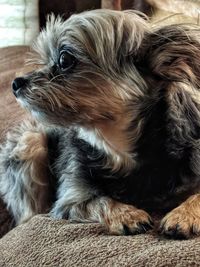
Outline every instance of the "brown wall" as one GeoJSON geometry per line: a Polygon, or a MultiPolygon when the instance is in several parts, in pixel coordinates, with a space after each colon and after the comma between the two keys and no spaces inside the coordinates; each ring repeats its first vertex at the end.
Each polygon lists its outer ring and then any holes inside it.
{"type": "Polygon", "coordinates": [[[56,15],[61,14],[64,18],[68,18],[71,14],[76,13],[83,12],[81,11],[87,10],[96,9],[101,7],[101,0],[53,0],[40,0],[39,2],[39,6],[40,24],[42,28],[45,24],[45,20],[46,14],[48,14],[52,12],[56,14],[56,15]]]}
{"type": "Polygon", "coordinates": [[[40,20],[40,25],[42,28],[45,24],[45,21],[46,15],[52,12],[56,14],[56,15],[61,14],[64,18],[68,18],[71,14],[81,12],[85,10],[88,10],[100,8],[102,4],[106,5],[106,2],[121,2],[121,6],[122,10],[127,9],[135,9],[143,12],[147,14],[150,12],[151,8],[149,4],[147,4],[147,0],[94,0],[39,0],[40,20]]]}

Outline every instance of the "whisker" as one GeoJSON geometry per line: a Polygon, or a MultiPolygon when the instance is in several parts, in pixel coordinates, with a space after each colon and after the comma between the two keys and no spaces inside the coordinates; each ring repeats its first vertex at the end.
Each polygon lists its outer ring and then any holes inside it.
{"type": "Polygon", "coordinates": [[[65,74],[61,74],[54,76],[51,80],[50,79],[48,83],[50,83],[55,79],[59,77],[62,77],[66,75],[65,74]]]}

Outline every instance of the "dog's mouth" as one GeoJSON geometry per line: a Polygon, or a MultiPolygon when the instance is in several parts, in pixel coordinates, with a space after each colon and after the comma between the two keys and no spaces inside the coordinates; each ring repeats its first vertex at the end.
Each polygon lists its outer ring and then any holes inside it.
{"type": "Polygon", "coordinates": [[[77,113],[72,111],[71,110],[66,108],[63,110],[58,110],[60,109],[55,110],[51,109],[49,105],[48,108],[44,108],[40,105],[36,105],[27,99],[25,95],[20,93],[21,94],[17,94],[16,99],[19,105],[29,113],[30,113],[33,118],[37,121],[45,124],[48,126],[52,125],[61,127],[63,126],[70,125],[77,121],[77,113]]]}
{"type": "Polygon", "coordinates": [[[33,117],[37,118],[41,117],[41,116],[43,112],[41,111],[37,108],[32,106],[28,101],[25,96],[23,92],[25,88],[20,88],[17,90],[13,90],[13,94],[15,95],[16,99],[16,100],[21,107],[29,112],[33,115],[33,117]]]}

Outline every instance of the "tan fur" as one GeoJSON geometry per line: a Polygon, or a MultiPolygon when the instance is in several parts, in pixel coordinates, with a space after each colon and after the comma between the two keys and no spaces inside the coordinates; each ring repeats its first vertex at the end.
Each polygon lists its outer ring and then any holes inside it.
{"type": "Polygon", "coordinates": [[[190,197],[184,202],[181,205],[174,209],[170,212],[163,218],[161,222],[162,232],[164,233],[170,231],[179,231],[181,236],[182,235],[187,238],[188,238],[193,234],[200,234],[200,194],[197,194],[190,197]]]}
{"type": "Polygon", "coordinates": [[[46,140],[44,134],[40,133],[35,133],[27,131],[27,132],[24,133],[19,140],[17,145],[13,151],[14,154],[18,156],[20,160],[37,160],[41,162],[39,163],[43,163],[46,162],[47,152],[47,147],[46,140]],[[45,160],[44,161],[44,162],[41,161],[45,160]]]}
{"type": "MultiPolygon", "coordinates": [[[[107,165],[112,167],[113,171],[119,170],[122,166],[126,168],[127,175],[130,170],[134,168],[136,163],[135,162],[133,155],[131,153],[133,149],[134,144],[137,140],[139,138],[139,134],[135,133],[134,138],[135,136],[135,140],[133,140],[133,137],[128,134],[127,129],[131,123],[133,119],[133,115],[128,112],[124,112],[122,113],[127,115],[125,116],[120,114],[120,115],[115,114],[115,120],[110,122],[101,122],[96,124],[95,127],[97,130],[101,139],[105,142],[109,149],[113,159],[115,159],[114,162],[108,162],[107,165]],[[120,157],[117,161],[116,156],[120,157]]],[[[138,112],[135,112],[135,117],[137,113],[138,112]]]]}
{"type": "Polygon", "coordinates": [[[121,203],[110,199],[104,207],[103,214],[103,220],[106,226],[111,234],[115,234],[117,235],[124,234],[124,226],[127,226],[132,233],[136,232],[139,225],[137,224],[148,224],[150,220],[150,215],[149,217],[148,213],[143,210],[138,209],[133,206],[124,204],[121,203]]]}
{"type": "MultiPolygon", "coordinates": [[[[108,155],[104,168],[110,168],[113,172],[118,171],[122,168],[124,174],[128,174],[132,170],[136,163],[133,154],[126,150],[126,145],[120,147],[120,143],[122,143],[122,137],[129,139],[128,138],[127,133],[121,129],[117,130],[117,122],[113,122],[113,124],[107,126],[106,122],[103,124],[98,125],[93,128],[85,128],[83,127],[78,129],[79,134],[79,138],[80,138],[88,142],[93,146],[103,151],[108,155]]],[[[136,137],[139,137],[139,132],[138,134],[136,137]]],[[[127,145],[129,142],[127,139],[127,145]]]]}
{"type": "MultiPolygon", "coordinates": [[[[50,203],[49,200],[50,196],[49,194],[50,190],[49,185],[49,179],[47,163],[47,150],[46,137],[42,132],[38,132],[39,128],[34,123],[26,122],[18,130],[22,132],[18,142],[12,152],[9,158],[14,158],[25,163],[23,169],[26,178],[19,177],[24,180],[23,181],[26,191],[24,199],[26,202],[26,208],[17,224],[24,223],[34,215],[43,212],[47,211],[50,203]],[[25,128],[28,126],[29,130],[25,128]],[[29,177],[26,177],[27,173],[29,177]],[[27,201],[26,199],[27,194],[27,201]]],[[[10,138],[14,138],[14,134],[12,137],[9,134],[10,138]]]]}
{"type": "Polygon", "coordinates": [[[133,234],[145,232],[151,228],[151,219],[150,215],[146,212],[135,207],[131,205],[127,205],[111,199],[106,197],[101,197],[88,202],[77,205],[72,206],[69,219],[77,221],[94,221],[103,223],[107,228],[109,233],[114,235],[133,234]],[[125,232],[128,231],[128,233],[125,232]]]}

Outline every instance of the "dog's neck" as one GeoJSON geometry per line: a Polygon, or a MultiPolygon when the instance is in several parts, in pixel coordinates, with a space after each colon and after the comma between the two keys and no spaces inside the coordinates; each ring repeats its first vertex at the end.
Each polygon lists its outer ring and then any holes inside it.
{"type": "Polygon", "coordinates": [[[88,127],[78,127],[78,136],[82,139],[87,142],[92,146],[103,152],[103,153],[107,155],[109,167],[116,171],[121,169],[127,171],[131,169],[135,166],[135,162],[133,153],[133,149],[132,145],[133,141],[133,137],[129,130],[130,126],[130,119],[126,116],[119,116],[115,121],[107,122],[97,123],[92,126],[88,127]]]}

